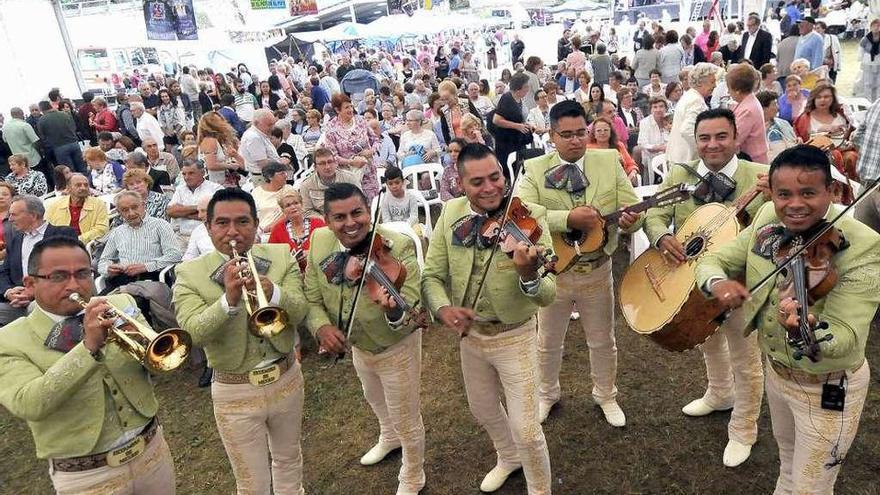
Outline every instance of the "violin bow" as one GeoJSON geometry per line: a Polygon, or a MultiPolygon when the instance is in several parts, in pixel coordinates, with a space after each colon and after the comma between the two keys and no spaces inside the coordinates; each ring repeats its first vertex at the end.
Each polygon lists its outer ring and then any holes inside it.
{"type": "Polygon", "coordinates": [[[873,183],[863,189],[850,205],[848,205],[842,210],[829,222],[816,232],[809,240],[805,242],[791,253],[773,270],[766,275],[749,290],[750,293],[759,290],[764,286],[790,264],[792,260],[799,256],[827,232],[850,210],[880,186],[880,178],[873,180],[873,183]]]}
{"type": "MultiPolygon", "coordinates": [[[[506,196],[507,202],[501,219],[499,232],[493,242],[492,250],[488,260],[483,270],[474,300],[471,304],[469,309],[474,310],[481,295],[488,273],[499,247],[502,234],[506,223],[508,219],[516,186],[524,171],[524,162],[518,174],[512,180],[511,186],[506,196]]],[[[512,173],[516,173],[513,169],[512,173]]]]}
{"type": "MultiPolygon", "coordinates": [[[[377,196],[377,207],[375,213],[371,213],[372,224],[369,236],[369,243],[363,270],[352,299],[351,309],[349,313],[345,327],[346,339],[346,343],[350,338],[353,324],[360,296],[362,292],[366,279],[367,265],[372,255],[373,244],[377,231],[378,222],[381,211],[381,199],[386,187],[382,185],[377,196]]],[[[337,361],[342,358],[344,354],[337,355],[337,361]]],[[[341,320],[341,313],[339,316],[341,320]]]]}

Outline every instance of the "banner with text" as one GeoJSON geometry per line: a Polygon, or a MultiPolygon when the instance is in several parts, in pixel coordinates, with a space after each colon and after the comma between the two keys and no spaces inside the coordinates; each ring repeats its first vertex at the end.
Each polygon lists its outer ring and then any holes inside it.
{"type": "Polygon", "coordinates": [[[193,5],[193,0],[144,0],[143,7],[147,35],[147,39],[168,41],[183,40],[198,40],[198,32],[193,5]]]}

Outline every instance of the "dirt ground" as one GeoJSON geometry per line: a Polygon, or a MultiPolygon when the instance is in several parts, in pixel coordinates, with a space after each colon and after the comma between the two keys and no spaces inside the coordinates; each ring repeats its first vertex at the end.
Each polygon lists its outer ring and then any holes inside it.
{"type": "MultiPolygon", "coordinates": [[[[619,375],[619,400],[628,417],[628,425],[620,430],[610,427],[590,399],[589,358],[583,334],[576,323],[570,326],[562,374],[563,400],[545,425],[556,494],[759,494],[772,492],[778,468],[777,452],[765,403],[761,416],[759,439],[748,462],[736,469],[724,468],[721,462],[729,413],[717,413],[705,418],[687,418],[680,411],[681,406],[702,394],[706,380],[700,352],[673,354],[634,334],[618,319],[619,375]]],[[[305,361],[304,468],[307,493],[319,495],[394,494],[400,457],[397,452],[375,467],[361,467],[358,458],[371,447],[378,435],[377,423],[362,396],[360,385],[349,361],[324,370],[326,363],[315,355],[309,339],[305,361]]],[[[461,377],[456,337],[441,329],[433,329],[425,335],[423,347],[422,408],[427,435],[425,495],[477,494],[481,477],[495,464],[489,439],[468,411],[461,377]]],[[[198,371],[188,370],[159,377],[157,390],[161,406],[160,414],[176,465],[178,494],[233,494],[235,483],[214,423],[209,390],[196,388],[198,371]]],[[[32,440],[25,423],[0,410],[0,494],[51,494],[46,462],[35,460],[32,440]]],[[[857,438],[837,482],[837,493],[844,495],[880,494],[876,473],[880,463],[880,388],[876,384],[870,391],[857,438]]],[[[524,477],[516,473],[497,494],[525,494],[524,477]]],[[[868,345],[868,360],[879,362],[880,344],[875,336],[868,345]]],[[[619,275],[622,267],[619,256],[614,270],[619,275]]]]}

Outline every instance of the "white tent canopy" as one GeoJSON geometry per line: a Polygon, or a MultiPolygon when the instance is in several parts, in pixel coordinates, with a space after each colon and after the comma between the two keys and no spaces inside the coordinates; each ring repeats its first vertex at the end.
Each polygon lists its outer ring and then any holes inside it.
{"type": "Polygon", "coordinates": [[[395,39],[403,37],[428,35],[451,29],[465,29],[483,26],[484,21],[474,16],[468,16],[456,13],[442,13],[438,11],[430,11],[420,10],[411,16],[400,14],[383,17],[367,25],[369,37],[380,39],[395,39]]]}

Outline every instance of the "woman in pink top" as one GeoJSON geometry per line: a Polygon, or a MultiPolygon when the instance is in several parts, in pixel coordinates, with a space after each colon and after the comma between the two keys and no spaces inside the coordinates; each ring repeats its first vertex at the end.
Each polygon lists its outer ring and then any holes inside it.
{"type": "Polygon", "coordinates": [[[762,106],[755,96],[754,91],[758,84],[760,79],[759,73],[751,66],[747,64],[736,64],[729,69],[726,78],[729,93],[732,99],[737,103],[734,109],[737,130],[736,141],[740,151],[748,154],[753,162],[765,164],[768,162],[767,155],[769,146],[766,137],[766,132],[762,106]]]}
{"type": "Polygon", "coordinates": [[[586,56],[581,50],[581,39],[579,35],[573,36],[571,41],[573,50],[566,58],[567,67],[573,68],[576,74],[585,70],[586,60],[586,56]]]}

